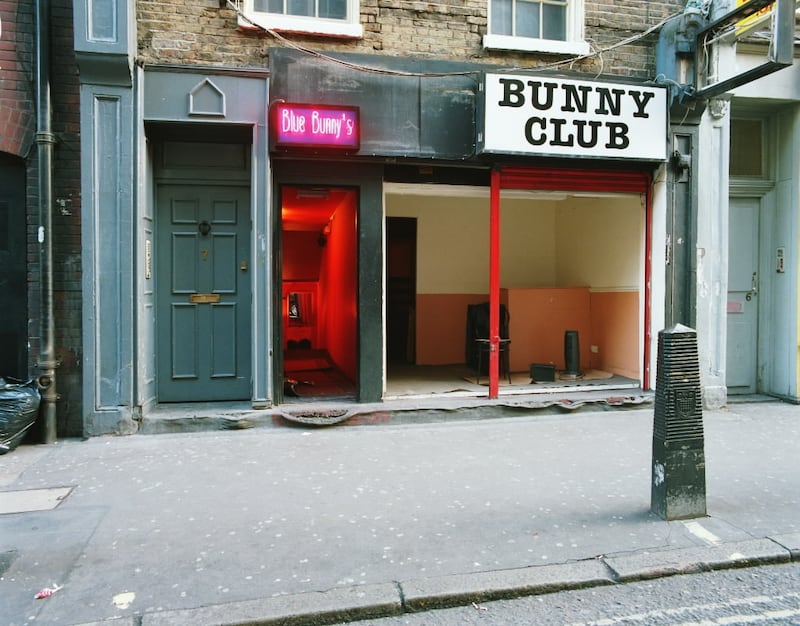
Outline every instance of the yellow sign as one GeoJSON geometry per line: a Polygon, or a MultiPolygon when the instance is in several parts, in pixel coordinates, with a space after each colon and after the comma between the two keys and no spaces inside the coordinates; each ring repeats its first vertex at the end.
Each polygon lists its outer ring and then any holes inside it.
{"type": "MultiPolygon", "coordinates": [[[[765,21],[772,13],[775,7],[775,3],[773,2],[758,11],[737,22],[736,27],[736,32],[737,36],[742,36],[765,21]]],[[[737,7],[747,3],[751,0],[737,0],[737,7]]]]}

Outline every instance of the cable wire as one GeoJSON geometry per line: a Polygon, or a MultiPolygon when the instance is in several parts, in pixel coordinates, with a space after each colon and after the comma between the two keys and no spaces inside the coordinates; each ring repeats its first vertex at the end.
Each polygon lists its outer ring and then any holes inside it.
{"type": "MultiPolygon", "coordinates": [[[[235,11],[239,17],[252,26],[266,33],[285,46],[316,58],[343,66],[356,71],[395,76],[423,78],[434,77],[463,76],[476,74],[482,71],[478,69],[460,71],[438,72],[414,72],[374,67],[351,62],[331,56],[289,40],[281,34],[258,23],[246,15],[235,0],[226,0],[227,5],[235,11]]],[[[603,53],[634,43],[648,36],[661,28],[669,22],[683,15],[683,10],[669,16],[641,33],[638,33],[609,46],[598,48],[592,46],[593,50],[585,55],[578,55],[562,60],[533,67],[517,67],[492,70],[501,73],[520,71],[546,71],[566,65],[572,66],[577,62],[598,57],[601,62],[601,69],[597,76],[603,73],[603,66],[602,57],[603,53]]]]}

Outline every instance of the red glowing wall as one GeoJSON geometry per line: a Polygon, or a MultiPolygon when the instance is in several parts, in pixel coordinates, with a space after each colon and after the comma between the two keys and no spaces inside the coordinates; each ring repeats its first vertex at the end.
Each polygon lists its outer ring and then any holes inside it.
{"type": "Polygon", "coordinates": [[[330,355],[342,372],[355,381],[357,374],[357,228],[356,220],[357,210],[355,191],[348,196],[348,201],[344,202],[337,208],[326,243],[322,251],[319,282],[319,317],[321,345],[327,348],[330,355]]]}

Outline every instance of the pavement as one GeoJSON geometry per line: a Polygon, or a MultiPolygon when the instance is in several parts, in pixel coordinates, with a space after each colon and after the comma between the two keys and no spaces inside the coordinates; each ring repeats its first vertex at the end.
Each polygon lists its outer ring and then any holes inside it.
{"type": "Polygon", "coordinates": [[[325,426],[303,424],[274,413],[172,414],[132,435],[61,441],[48,445],[22,445],[0,458],[0,612],[2,624],[103,624],[129,626],[232,624],[336,624],[457,605],[709,570],[800,560],[800,406],[761,398],[703,413],[707,515],[667,522],[651,512],[653,402],[588,401],[574,406],[478,408],[463,412],[442,407],[429,412],[368,411],[325,426]]]}

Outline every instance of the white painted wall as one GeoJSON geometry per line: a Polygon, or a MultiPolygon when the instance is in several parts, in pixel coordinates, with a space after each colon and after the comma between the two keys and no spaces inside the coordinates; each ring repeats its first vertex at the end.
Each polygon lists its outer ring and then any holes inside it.
{"type": "MultiPolygon", "coordinates": [[[[791,67],[781,69],[758,80],[735,89],[732,93],[736,98],[763,98],[767,96],[771,99],[800,100],[800,64],[796,61],[791,67]]],[[[738,52],[736,56],[736,69],[740,72],[762,65],[766,60],[765,56],[738,52]]]]}
{"type": "MultiPolygon", "coordinates": [[[[762,266],[768,271],[762,272],[759,335],[759,380],[761,391],[790,399],[797,399],[800,393],[800,252],[800,120],[800,62],[734,90],[733,104],[766,116],[773,125],[769,134],[768,153],[774,185],[762,198],[762,231],[760,239],[762,266]],[[776,253],[779,246],[785,249],[785,273],[778,273],[775,268],[776,253]]],[[[744,70],[764,62],[763,56],[739,52],[736,57],[737,69],[744,70]]],[[[737,181],[736,193],[742,193],[742,181],[737,181]]],[[[754,183],[755,196],[759,186],[754,183]]]]}
{"type": "Polygon", "coordinates": [[[776,115],[777,161],[775,187],[767,204],[769,230],[761,236],[762,254],[769,274],[762,278],[769,279],[769,300],[763,313],[766,319],[761,327],[765,329],[760,357],[764,370],[765,391],[784,397],[796,398],[798,394],[798,356],[800,349],[798,342],[798,299],[800,292],[798,281],[798,248],[800,244],[800,233],[798,227],[800,168],[800,106],[795,106],[776,115]],[[786,253],[784,273],[778,273],[775,269],[777,247],[783,247],[786,253]]]}
{"type": "MultiPolygon", "coordinates": [[[[421,294],[473,293],[484,294],[489,291],[489,199],[487,190],[484,197],[449,197],[387,194],[385,202],[387,217],[417,217],[417,292],[421,294]]],[[[552,285],[555,278],[554,204],[550,201],[504,200],[501,205],[501,283],[503,287],[537,286],[552,285]]]]}
{"type": "Polygon", "coordinates": [[[696,324],[701,380],[706,408],[714,409],[724,406],[728,398],[725,379],[726,339],[727,326],[726,315],[728,272],[728,187],[730,111],[727,101],[717,101],[710,104],[701,121],[699,137],[698,163],[693,164],[693,171],[698,181],[697,214],[697,241],[696,246],[697,266],[696,287],[697,297],[696,324]]]}
{"type": "Polygon", "coordinates": [[[554,235],[560,206],[560,202],[545,200],[501,200],[501,286],[505,288],[540,287],[557,285],[557,239],[554,235]]]}
{"type": "Polygon", "coordinates": [[[645,216],[644,198],[636,193],[599,198],[572,197],[562,203],[556,214],[557,266],[557,284],[567,286],[590,286],[596,290],[637,290],[643,281],[643,239],[645,216]]]}
{"type": "MultiPolygon", "coordinates": [[[[649,329],[644,329],[644,311],[640,312],[641,330],[649,331],[649,360],[647,364],[650,385],[650,389],[655,389],[657,371],[658,349],[658,332],[665,328],[666,318],[666,264],[667,200],[667,176],[666,165],[662,165],[658,170],[654,178],[652,197],[652,237],[650,291],[651,307],[650,312],[649,329]]],[[[640,362],[644,362],[644,341],[641,346],[640,362]]],[[[640,307],[647,306],[643,297],[640,301],[640,307]]]]}
{"type": "MultiPolygon", "coordinates": [[[[508,288],[557,286],[589,286],[599,289],[639,289],[643,281],[644,209],[643,200],[637,193],[607,197],[547,199],[503,199],[501,203],[501,287],[508,288]]],[[[417,293],[488,293],[489,268],[489,201],[487,197],[445,197],[391,194],[386,195],[386,215],[393,217],[414,217],[418,219],[417,293]]]]}

